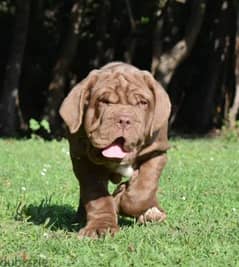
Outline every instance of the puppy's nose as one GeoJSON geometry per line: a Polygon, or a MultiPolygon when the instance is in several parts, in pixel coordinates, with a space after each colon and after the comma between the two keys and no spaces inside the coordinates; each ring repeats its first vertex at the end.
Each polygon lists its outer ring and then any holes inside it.
{"type": "Polygon", "coordinates": [[[130,128],[131,124],[131,119],[127,116],[120,116],[117,121],[117,126],[121,129],[126,129],[126,130],[130,128]]]}

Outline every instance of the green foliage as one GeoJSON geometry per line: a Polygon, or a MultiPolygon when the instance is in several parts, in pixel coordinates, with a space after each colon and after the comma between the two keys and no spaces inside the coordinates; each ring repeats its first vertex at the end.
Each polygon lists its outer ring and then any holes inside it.
{"type": "Polygon", "coordinates": [[[148,24],[150,22],[150,18],[148,17],[141,17],[141,24],[148,24]]]}
{"type": "Polygon", "coordinates": [[[34,119],[30,119],[29,124],[29,128],[34,132],[40,129],[40,127],[41,127],[39,122],[38,121],[34,119]]]}
{"type": "Polygon", "coordinates": [[[48,121],[44,119],[40,121],[40,122],[32,118],[31,118],[29,122],[29,129],[33,132],[32,137],[33,138],[35,138],[37,135],[37,130],[38,132],[41,128],[43,129],[48,133],[50,133],[50,126],[48,121]]]}
{"type": "Polygon", "coordinates": [[[11,15],[15,14],[15,6],[13,2],[14,1],[6,0],[5,1],[1,1],[0,4],[0,15],[1,13],[4,14],[11,14],[11,15]]]}
{"type": "Polygon", "coordinates": [[[48,121],[43,119],[40,123],[40,124],[43,128],[44,129],[49,133],[50,133],[50,126],[48,121]]]}
{"type": "Polygon", "coordinates": [[[78,204],[78,184],[73,174],[69,155],[67,142],[45,142],[41,139],[22,141],[0,139],[0,168],[0,261],[17,259],[15,266],[39,266],[33,262],[45,261],[41,266],[69,266],[77,267],[86,266],[139,266],[196,266],[200,267],[209,266],[238,266],[239,258],[239,199],[238,195],[239,181],[239,170],[238,166],[239,150],[239,142],[230,142],[226,139],[204,140],[177,140],[171,141],[171,148],[168,154],[168,163],[161,178],[158,196],[162,206],[166,210],[168,217],[165,223],[142,226],[137,225],[133,219],[120,218],[121,231],[113,238],[108,237],[98,240],[78,240],[77,232],[82,225],[71,223],[78,204]]]}

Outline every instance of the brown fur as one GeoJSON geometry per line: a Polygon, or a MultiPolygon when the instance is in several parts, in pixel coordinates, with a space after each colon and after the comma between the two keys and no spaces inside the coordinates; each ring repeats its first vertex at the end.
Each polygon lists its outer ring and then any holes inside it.
{"type": "Polygon", "coordinates": [[[64,101],[59,112],[69,128],[69,137],[70,151],[74,172],[80,184],[80,201],[79,214],[86,214],[86,225],[80,232],[80,236],[98,237],[108,232],[112,234],[118,231],[117,218],[118,213],[137,218],[139,222],[154,221],[162,221],[167,216],[158,206],[156,195],[159,177],[166,162],[166,152],[168,148],[167,128],[170,111],[170,102],[168,96],[161,86],[152,76],[149,72],[140,70],[130,65],[119,62],[115,62],[107,65],[100,69],[92,71],[85,79],[74,87],[64,101]],[[123,149],[128,152],[125,158],[117,160],[102,157],[101,151],[119,138],[123,139],[123,149]],[[109,180],[119,184],[121,177],[121,169],[133,170],[129,181],[119,185],[113,195],[109,194],[107,187],[109,180]]]}

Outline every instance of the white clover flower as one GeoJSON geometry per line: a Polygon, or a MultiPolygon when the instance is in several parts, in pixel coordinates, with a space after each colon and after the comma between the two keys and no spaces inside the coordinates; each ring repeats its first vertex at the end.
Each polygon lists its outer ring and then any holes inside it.
{"type": "Polygon", "coordinates": [[[63,147],[61,150],[64,154],[69,155],[69,150],[63,147]]]}
{"type": "Polygon", "coordinates": [[[48,258],[43,254],[39,254],[39,257],[43,259],[44,259],[48,258]]]}
{"type": "Polygon", "coordinates": [[[49,234],[45,232],[43,235],[45,238],[49,238],[49,234]]]}

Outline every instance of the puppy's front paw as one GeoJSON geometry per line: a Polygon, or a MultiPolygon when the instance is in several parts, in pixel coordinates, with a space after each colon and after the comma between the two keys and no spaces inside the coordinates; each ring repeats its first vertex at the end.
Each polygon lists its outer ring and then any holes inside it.
{"type": "Polygon", "coordinates": [[[79,231],[79,239],[81,239],[85,237],[89,237],[93,239],[97,239],[98,238],[103,237],[108,234],[109,234],[112,236],[114,236],[119,230],[119,226],[115,224],[110,224],[112,225],[102,223],[101,224],[93,225],[86,226],[79,231]]]}
{"type": "Polygon", "coordinates": [[[147,210],[142,214],[138,217],[137,221],[142,224],[146,223],[147,222],[161,222],[165,220],[167,216],[166,215],[165,213],[158,208],[157,207],[153,207],[147,210]]]}

